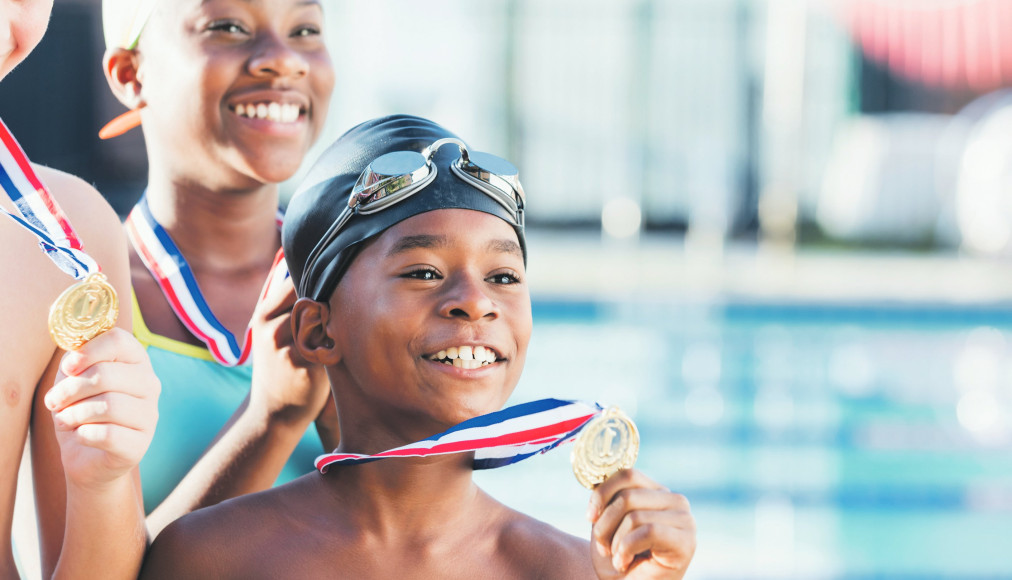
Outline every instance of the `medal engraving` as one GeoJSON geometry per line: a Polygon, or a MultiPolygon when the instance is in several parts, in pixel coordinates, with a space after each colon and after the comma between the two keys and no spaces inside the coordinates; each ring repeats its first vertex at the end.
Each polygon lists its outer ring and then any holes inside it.
{"type": "Polygon", "coordinates": [[[638,431],[632,420],[624,413],[615,407],[611,407],[590,421],[577,436],[571,457],[574,474],[582,486],[592,489],[619,471],[633,466],[638,455],[639,441],[638,431]]]}
{"type": "Polygon", "coordinates": [[[102,273],[96,273],[75,284],[63,292],[51,306],[48,323],[50,333],[55,343],[63,350],[76,350],[93,338],[113,328],[118,316],[118,299],[115,291],[102,273]]]}

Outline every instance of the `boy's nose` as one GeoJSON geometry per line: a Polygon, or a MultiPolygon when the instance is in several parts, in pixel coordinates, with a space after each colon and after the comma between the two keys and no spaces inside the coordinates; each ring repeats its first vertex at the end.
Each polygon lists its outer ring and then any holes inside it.
{"type": "Polygon", "coordinates": [[[451,282],[448,286],[445,298],[440,306],[439,312],[442,317],[473,321],[477,321],[485,318],[494,319],[499,316],[499,309],[495,302],[486,291],[484,280],[476,280],[469,276],[460,276],[460,278],[451,282]]]}

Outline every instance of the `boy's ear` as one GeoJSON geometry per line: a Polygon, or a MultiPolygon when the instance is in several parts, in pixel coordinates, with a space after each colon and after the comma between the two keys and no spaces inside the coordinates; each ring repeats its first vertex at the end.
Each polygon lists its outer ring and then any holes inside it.
{"type": "Polygon", "coordinates": [[[336,346],[336,341],[329,335],[328,326],[330,315],[330,307],[328,303],[319,302],[306,298],[301,298],[294,304],[291,316],[292,320],[294,341],[299,353],[308,361],[326,366],[336,365],[341,359],[341,354],[336,346]]]}
{"type": "Polygon", "coordinates": [[[120,48],[110,48],[105,53],[103,63],[105,77],[113,93],[121,103],[129,109],[135,110],[144,106],[142,94],[142,85],[138,75],[139,61],[137,51],[120,48]]]}

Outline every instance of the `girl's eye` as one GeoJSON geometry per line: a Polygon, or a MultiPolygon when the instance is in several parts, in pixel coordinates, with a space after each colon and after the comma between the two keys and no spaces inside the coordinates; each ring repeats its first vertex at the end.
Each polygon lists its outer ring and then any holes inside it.
{"type": "Polygon", "coordinates": [[[214,32],[220,32],[228,34],[246,34],[247,30],[239,23],[232,21],[215,21],[208,25],[207,30],[214,32]]]}
{"type": "Polygon", "coordinates": [[[295,30],[292,35],[294,37],[306,37],[319,36],[321,33],[320,29],[312,26],[304,26],[306,27],[301,27],[295,30]]]}
{"type": "Polygon", "coordinates": [[[438,273],[434,270],[430,269],[419,269],[407,273],[404,277],[424,281],[430,281],[439,279],[438,273]]]}

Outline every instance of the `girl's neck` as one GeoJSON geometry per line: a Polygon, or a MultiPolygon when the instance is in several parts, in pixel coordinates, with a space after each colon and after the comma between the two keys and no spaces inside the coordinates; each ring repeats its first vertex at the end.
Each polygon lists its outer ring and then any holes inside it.
{"type": "Polygon", "coordinates": [[[149,184],[146,195],[153,216],[169,234],[194,270],[241,270],[258,267],[266,260],[270,260],[278,249],[280,239],[276,219],[278,204],[278,186],[274,184],[262,184],[253,189],[238,191],[213,191],[192,183],[153,183],[149,184]]]}

